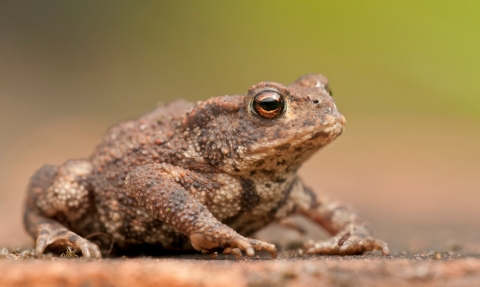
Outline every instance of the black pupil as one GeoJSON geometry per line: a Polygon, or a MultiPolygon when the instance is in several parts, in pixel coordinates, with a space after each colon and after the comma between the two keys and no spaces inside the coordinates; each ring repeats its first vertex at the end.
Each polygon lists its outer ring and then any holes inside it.
{"type": "Polygon", "coordinates": [[[268,96],[261,99],[259,103],[260,107],[265,110],[268,111],[272,111],[277,109],[281,107],[281,103],[279,99],[276,97],[272,95],[273,96],[268,96]]]}

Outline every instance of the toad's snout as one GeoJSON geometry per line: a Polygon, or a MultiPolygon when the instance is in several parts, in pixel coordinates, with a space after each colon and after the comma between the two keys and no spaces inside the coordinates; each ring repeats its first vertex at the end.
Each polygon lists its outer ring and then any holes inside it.
{"type": "Polygon", "coordinates": [[[343,126],[345,126],[347,122],[346,119],[342,114],[338,113],[339,115],[338,119],[338,123],[339,123],[343,126]]]}
{"type": "Polygon", "coordinates": [[[346,124],[346,120],[344,116],[339,112],[334,102],[332,97],[323,93],[316,93],[312,94],[309,94],[308,97],[312,106],[326,118],[329,119],[330,124],[338,123],[343,126],[346,124]]]}

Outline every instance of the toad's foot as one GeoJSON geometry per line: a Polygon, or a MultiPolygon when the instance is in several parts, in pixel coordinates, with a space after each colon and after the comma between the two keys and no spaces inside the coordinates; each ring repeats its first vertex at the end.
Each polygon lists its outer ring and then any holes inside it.
{"type": "Polygon", "coordinates": [[[368,223],[363,220],[351,206],[335,199],[324,194],[317,194],[307,187],[298,179],[292,187],[290,197],[295,207],[295,212],[304,215],[325,228],[330,233],[335,236],[325,241],[317,242],[309,242],[304,245],[305,252],[309,254],[327,254],[342,255],[361,254],[367,251],[377,250],[381,251],[383,255],[389,255],[389,250],[388,245],[384,242],[373,237],[370,230],[368,223]]]}
{"type": "Polygon", "coordinates": [[[381,251],[383,255],[389,255],[389,249],[388,244],[378,239],[373,238],[368,232],[355,232],[354,228],[351,229],[341,232],[335,236],[325,241],[315,242],[307,242],[305,245],[306,253],[311,254],[324,254],[347,255],[361,254],[367,251],[377,250],[381,251]]]}
{"type": "Polygon", "coordinates": [[[198,250],[202,251],[204,253],[213,253],[220,249],[225,254],[229,254],[233,255],[238,259],[242,257],[242,251],[246,252],[246,255],[251,257],[255,255],[255,251],[266,251],[272,254],[272,258],[277,258],[277,250],[275,245],[255,239],[246,238],[237,234],[231,238],[226,236],[226,239],[213,237],[200,234],[201,233],[195,233],[190,235],[190,239],[193,247],[198,250]]]}
{"type": "Polygon", "coordinates": [[[35,251],[37,256],[39,256],[45,251],[46,247],[52,244],[62,246],[72,246],[73,248],[81,250],[83,257],[88,258],[101,258],[102,256],[99,247],[95,244],[88,240],[87,240],[63,227],[53,225],[49,224],[45,224],[39,228],[39,235],[36,241],[36,246],[35,251]]]}

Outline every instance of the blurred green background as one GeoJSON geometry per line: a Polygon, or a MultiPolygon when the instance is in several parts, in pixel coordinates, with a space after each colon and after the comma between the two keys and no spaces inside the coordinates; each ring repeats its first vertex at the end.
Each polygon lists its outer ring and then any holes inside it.
{"type": "Polygon", "coordinates": [[[418,215],[402,216],[407,212],[399,207],[396,214],[389,205],[404,206],[409,202],[433,203],[426,211],[426,224],[447,222],[453,225],[462,222],[478,223],[477,213],[458,214],[459,210],[473,213],[472,198],[478,198],[480,126],[480,1],[0,1],[0,216],[11,218],[2,222],[4,233],[0,240],[23,237],[20,225],[20,206],[28,177],[43,163],[60,163],[71,157],[86,157],[105,128],[117,121],[133,117],[154,107],[156,103],[179,98],[198,100],[225,94],[243,93],[253,84],[265,80],[289,83],[304,73],[322,73],[329,77],[337,104],[349,122],[347,133],[322,157],[317,157],[301,172],[314,183],[353,203],[374,223],[388,225],[377,217],[414,223],[418,215]],[[319,172],[327,175],[322,182],[315,182],[319,172]],[[453,204],[459,194],[465,194],[465,198],[453,204]],[[358,187],[366,193],[354,192],[351,187],[358,187]]]}
{"type": "Polygon", "coordinates": [[[480,32],[480,2],[474,1],[274,1],[112,1],[2,1],[0,14],[1,52],[1,99],[19,103],[11,108],[21,110],[29,108],[41,118],[62,115],[102,113],[119,117],[135,114],[151,107],[152,103],[178,98],[201,99],[226,93],[242,93],[251,85],[262,80],[273,80],[288,83],[304,73],[324,73],[330,78],[338,104],[346,114],[356,113],[449,115],[480,118],[480,32]]]}

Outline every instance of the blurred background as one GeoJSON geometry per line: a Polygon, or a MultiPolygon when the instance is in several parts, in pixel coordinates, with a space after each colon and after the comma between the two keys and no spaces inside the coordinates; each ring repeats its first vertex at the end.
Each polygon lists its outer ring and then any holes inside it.
{"type": "Polygon", "coordinates": [[[30,243],[21,223],[22,204],[29,177],[44,163],[60,164],[68,159],[88,156],[105,129],[116,122],[134,117],[153,108],[158,103],[182,97],[194,101],[224,94],[244,93],[252,85],[265,79],[288,84],[305,73],[323,73],[329,78],[337,105],[348,120],[347,130],[336,142],[309,160],[300,171],[306,182],[319,191],[324,191],[352,204],[371,223],[378,236],[390,242],[393,250],[465,247],[480,243],[480,16],[480,2],[470,1],[245,1],[0,1],[0,245],[16,246],[30,243]]]}

